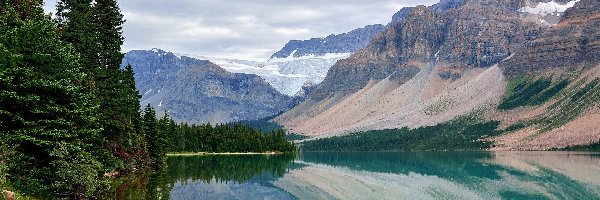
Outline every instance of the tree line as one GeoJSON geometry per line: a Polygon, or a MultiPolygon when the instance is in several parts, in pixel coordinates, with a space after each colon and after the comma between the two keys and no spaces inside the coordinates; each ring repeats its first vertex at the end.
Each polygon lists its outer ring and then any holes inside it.
{"type": "MultiPolygon", "coordinates": [[[[215,151],[249,149],[233,147],[245,143],[244,138],[224,136],[202,137],[200,126],[176,125],[167,117],[157,120],[153,109],[148,107],[141,112],[139,92],[135,88],[134,73],[131,66],[120,67],[124,56],[121,50],[124,39],[122,35],[123,18],[116,0],[58,0],[54,19],[43,12],[43,0],[5,0],[0,3],[0,188],[12,190],[22,195],[43,198],[60,198],[75,199],[104,198],[111,187],[111,175],[133,173],[165,162],[165,152],[171,150],[204,150],[204,146],[194,146],[186,141],[199,141],[206,138],[237,138],[236,142],[221,142],[216,145],[215,151]],[[182,146],[179,140],[185,141],[182,146]]],[[[212,127],[210,133],[228,135],[224,131],[245,129],[240,127],[230,129],[212,127]]],[[[266,150],[272,147],[250,150],[266,150]]],[[[259,142],[270,141],[261,138],[259,142]]]]}
{"type": "MultiPolygon", "coordinates": [[[[146,124],[152,124],[157,123],[156,128],[157,136],[154,140],[161,140],[161,138],[166,138],[161,143],[167,144],[159,147],[157,152],[186,153],[206,152],[215,153],[240,152],[295,152],[296,148],[292,143],[286,140],[284,131],[280,129],[271,131],[266,133],[254,128],[239,123],[233,124],[221,124],[215,125],[207,124],[199,125],[183,123],[178,124],[166,114],[162,118],[155,122],[151,121],[156,118],[150,117],[144,118],[146,124]]],[[[146,113],[154,113],[153,108],[149,105],[145,107],[146,113]]],[[[151,129],[147,132],[153,132],[151,129]]]]}
{"type": "Polygon", "coordinates": [[[366,152],[383,151],[468,151],[479,151],[488,149],[492,147],[492,142],[484,139],[502,134],[502,131],[498,130],[499,122],[495,121],[482,122],[474,121],[465,116],[451,121],[431,126],[412,129],[405,128],[367,131],[346,135],[301,142],[301,151],[330,152],[351,152],[362,151],[366,152]]]}

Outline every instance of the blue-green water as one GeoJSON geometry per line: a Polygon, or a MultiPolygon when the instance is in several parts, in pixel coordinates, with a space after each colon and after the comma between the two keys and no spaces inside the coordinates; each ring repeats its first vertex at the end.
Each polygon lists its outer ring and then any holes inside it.
{"type": "Polygon", "coordinates": [[[303,153],[297,156],[288,155],[214,156],[169,157],[167,168],[144,179],[132,181],[115,198],[176,199],[578,199],[600,199],[600,154],[567,152],[502,152],[498,153],[482,152],[412,152],[410,153],[303,153]]]}

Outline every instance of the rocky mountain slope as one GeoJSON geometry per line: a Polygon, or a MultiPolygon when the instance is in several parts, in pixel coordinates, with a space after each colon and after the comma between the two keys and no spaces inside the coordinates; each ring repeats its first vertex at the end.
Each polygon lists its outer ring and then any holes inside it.
{"type": "MultiPolygon", "coordinates": [[[[365,48],[334,65],[323,82],[316,87],[305,102],[275,119],[293,132],[306,134],[315,137],[323,137],[367,130],[430,126],[462,116],[476,116],[482,120],[495,120],[503,122],[502,128],[528,127],[538,130],[537,134],[542,135],[569,124],[555,124],[542,131],[535,123],[516,124],[523,119],[513,119],[520,113],[536,117],[534,109],[541,109],[559,94],[581,96],[594,106],[594,96],[586,93],[576,95],[578,91],[594,89],[594,72],[588,68],[597,64],[598,24],[596,20],[599,7],[596,0],[567,1],[529,0],[466,0],[453,2],[448,10],[438,10],[421,6],[411,9],[404,19],[390,25],[365,48]],[[529,9],[549,4],[558,5],[551,15],[562,16],[561,23],[555,24],[547,22],[548,12],[534,12],[529,9]],[[573,93],[560,93],[564,88],[570,88],[573,93]],[[565,77],[569,74],[587,74],[583,76],[565,77]],[[503,108],[504,104],[516,106],[508,108],[503,108]],[[513,109],[526,110],[522,113],[513,109]],[[531,102],[521,104],[515,102],[531,102]]],[[[577,139],[560,144],[549,142],[536,146],[518,139],[514,142],[503,142],[503,147],[509,149],[543,149],[589,143],[600,139],[600,132],[587,130],[586,134],[578,134],[580,138],[584,135],[591,139],[577,139]]],[[[585,108],[573,113],[573,119],[562,119],[570,121],[590,110],[585,108]]],[[[555,106],[561,108],[574,106],[566,103],[555,106]]],[[[504,138],[493,140],[498,143],[509,140],[504,138]]]]}
{"type": "Polygon", "coordinates": [[[356,29],[349,32],[336,35],[332,34],[324,38],[314,38],[307,40],[291,40],[280,50],[272,55],[271,59],[276,58],[300,57],[312,55],[313,56],[322,56],[329,53],[352,53],[359,49],[363,48],[368,45],[372,38],[377,34],[384,30],[384,26],[379,24],[375,24],[356,29]]]}
{"type": "Polygon", "coordinates": [[[149,51],[138,50],[127,52],[122,64],[131,64],[134,70],[137,88],[142,95],[141,103],[143,107],[148,103],[156,108],[158,116],[162,116],[163,112],[168,112],[171,117],[180,122],[196,123],[222,123],[258,119],[273,115],[289,109],[295,104],[295,100],[278,92],[260,77],[255,75],[230,73],[218,66],[206,60],[200,60],[184,56],[178,56],[172,53],[157,49],[149,51]]]}
{"type": "Polygon", "coordinates": [[[528,98],[529,102],[536,102],[532,99],[543,97],[554,88],[561,86],[559,91],[549,101],[538,103],[538,106],[528,106],[510,109],[495,113],[491,118],[502,121],[504,126],[514,128],[510,133],[493,139],[497,144],[495,148],[500,150],[513,149],[524,149],[543,150],[551,148],[560,148],[576,145],[586,145],[600,141],[600,84],[600,2],[596,0],[581,0],[565,12],[560,22],[534,40],[529,42],[510,59],[500,64],[504,75],[510,80],[507,91],[507,95],[501,105],[511,105],[520,101],[517,97],[528,98]],[[528,90],[528,95],[518,95],[520,91],[528,90]],[[545,84],[543,80],[552,80],[551,85],[545,84]],[[535,88],[549,88],[544,90],[535,88]]]}

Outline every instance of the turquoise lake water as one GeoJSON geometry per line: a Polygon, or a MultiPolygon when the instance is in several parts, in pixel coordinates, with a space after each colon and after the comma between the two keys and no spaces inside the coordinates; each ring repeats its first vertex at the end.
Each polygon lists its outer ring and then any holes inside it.
{"type": "Polygon", "coordinates": [[[176,199],[578,199],[600,199],[600,154],[570,152],[408,152],[406,153],[302,153],[296,156],[290,155],[205,156],[169,157],[167,168],[155,174],[131,182],[115,198],[176,199]]]}

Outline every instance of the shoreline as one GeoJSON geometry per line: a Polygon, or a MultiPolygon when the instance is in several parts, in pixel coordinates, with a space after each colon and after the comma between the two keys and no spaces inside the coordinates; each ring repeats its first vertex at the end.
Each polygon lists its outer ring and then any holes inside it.
{"type": "Polygon", "coordinates": [[[284,154],[286,153],[276,152],[265,152],[261,153],[257,152],[244,152],[246,153],[238,152],[230,152],[220,153],[202,152],[198,152],[196,153],[168,153],[165,155],[170,156],[194,156],[213,155],[277,155],[284,154]]]}

